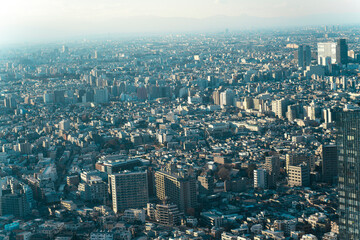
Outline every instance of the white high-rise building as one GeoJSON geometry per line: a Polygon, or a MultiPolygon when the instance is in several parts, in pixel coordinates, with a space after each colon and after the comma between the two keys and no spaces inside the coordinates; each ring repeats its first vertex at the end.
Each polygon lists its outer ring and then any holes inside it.
{"type": "Polygon", "coordinates": [[[334,42],[327,42],[323,43],[318,43],[318,64],[321,65],[325,66],[331,64],[335,64],[336,62],[336,43],[334,42]]]}
{"type": "Polygon", "coordinates": [[[276,100],[272,101],[272,110],[275,114],[277,117],[281,118],[285,117],[285,113],[287,109],[288,103],[287,99],[278,99],[280,100],[276,100]]]}

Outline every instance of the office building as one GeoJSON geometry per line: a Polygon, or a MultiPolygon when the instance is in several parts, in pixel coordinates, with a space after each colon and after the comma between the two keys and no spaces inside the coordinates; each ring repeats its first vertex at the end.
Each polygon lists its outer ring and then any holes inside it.
{"type": "Polygon", "coordinates": [[[333,42],[326,42],[324,43],[318,43],[318,63],[319,65],[328,66],[331,64],[335,64],[336,62],[336,54],[337,44],[333,42]]]}
{"type": "Polygon", "coordinates": [[[302,163],[297,166],[289,166],[288,173],[289,183],[288,181],[289,186],[293,187],[294,186],[304,186],[302,187],[309,186],[310,184],[310,171],[309,167],[306,163],[302,163]]]}
{"type": "Polygon", "coordinates": [[[140,172],[124,171],[124,172],[113,174],[109,176],[110,187],[111,191],[113,208],[114,212],[117,213],[122,211],[126,209],[135,208],[140,208],[146,206],[149,199],[148,194],[147,172],[140,172]]]}
{"type": "Polygon", "coordinates": [[[227,90],[221,93],[220,94],[220,105],[223,106],[232,106],[234,101],[234,95],[235,97],[234,93],[231,89],[227,89],[227,90]]]}
{"type": "Polygon", "coordinates": [[[298,66],[304,68],[307,66],[310,66],[311,62],[311,51],[310,46],[306,45],[299,45],[298,50],[298,66]]]}
{"type": "Polygon", "coordinates": [[[336,145],[322,145],[321,147],[322,167],[322,177],[323,181],[331,184],[332,183],[336,182],[336,181],[338,174],[338,168],[337,166],[338,162],[337,149],[336,145]]]}
{"type": "Polygon", "coordinates": [[[99,88],[94,90],[94,102],[97,103],[107,103],[109,100],[109,96],[108,89],[106,88],[99,88]]]}
{"type": "Polygon", "coordinates": [[[155,217],[158,223],[163,224],[169,226],[180,225],[180,212],[176,204],[157,204],[156,207],[155,217]]]}
{"type": "Polygon", "coordinates": [[[17,103],[15,98],[12,96],[7,96],[4,100],[4,106],[7,108],[11,108],[13,109],[17,107],[17,103]]]}
{"type": "Polygon", "coordinates": [[[54,103],[58,104],[62,104],[65,103],[65,91],[63,90],[55,90],[54,93],[54,103]]]}
{"type": "Polygon", "coordinates": [[[338,156],[338,185],[339,207],[338,214],[339,212],[339,239],[346,239],[351,240],[360,239],[360,212],[359,208],[360,204],[360,187],[359,189],[360,162],[360,111],[350,111],[346,112],[341,112],[337,113],[336,121],[338,130],[337,138],[338,156]]]}
{"type": "Polygon", "coordinates": [[[55,99],[54,93],[49,92],[45,91],[45,93],[43,95],[43,100],[45,104],[50,104],[54,103],[54,97],[55,99]]]}
{"type": "Polygon", "coordinates": [[[338,39],[336,45],[336,63],[340,65],[346,65],[348,62],[348,47],[346,41],[346,39],[338,39]]]}
{"type": "Polygon", "coordinates": [[[1,212],[0,216],[9,215],[13,215],[16,217],[24,218],[25,217],[29,214],[29,205],[27,201],[26,195],[22,192],[20,193],[11,193],[1,196],[1,206],[0,208],[1,212]]]}
{"type": "Polygon", "coordinates": [[[71,127],[70,122],[69,120],[63,120],[59,122],[59,129],[63,130],[64,131],[68,131],[70,128],[71,127]]]}
{"type": "Polygon", "coordinates": [[[196,207],[197,203],[196,183],[196,179],[191,176],[183,176],[175,174],[163,172],[158,170],[155,174],[156,192],[157,198],[162,201],[166,200],[170,203],[176,204],[181,212],[185,212],[196,207]]]}
{"type": "Polygon", "coordinates": [[[214,90],[212,97],[213,97],[213,101],[215,105],[220,105],[220,92],[221,91],[217,90],[215,92],[214,90]]]}
{"type": "Polygon", "coordinates": [[[328,123],[332,123],[334,118],[334,110],[329,108],[327,109],[323,109],[323,116],[324,122],[328,124],[328,123]]]}

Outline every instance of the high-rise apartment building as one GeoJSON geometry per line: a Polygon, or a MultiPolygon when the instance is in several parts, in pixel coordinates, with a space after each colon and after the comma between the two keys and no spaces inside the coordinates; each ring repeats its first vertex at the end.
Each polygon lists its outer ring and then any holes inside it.
{"type": "Polygon", "coordinates": [[[166,200],[170,203],[176,204],[181,212],[185,212],[190,209],[195,208],[197,204],[196,181],[195,177],[189,176],[182,176],[170,173],[163,172],[158,170],[155,174],[156,192],[157,198],[162,201],[166,200]]]}
{"type": "Polygon", "coordinates": [[[272,110],[276,116],[280,118],[284,118],[287,108],[288,104],[288,100],[286,99],[280,99],[272,101],[272,110]]]}
{"type": "Polygon", "coordinates": [[[140,208],[146,206],[149,199],[148,194],[147,172],[142,172],[124,171],[124,172],[113,174],[109,176],[110,187],[111,191],[113,208],[114,212],[117,213],[126,209],[133,208],[140,208]]]}
{"type": "Polygon", "coordinates": [[[337,112],[336,120],[338,131],[337,137],[338,157],[338,176],[339,214],[339,239],[344,239],[351,240],[360,239],[360,182],[359,178],[360,174],[360,111],[349,111],[345,112],[337,112]]]}
{"type": "Polygon", "coordinates": [[[266,169],[258,169],[254,170],[254,187],[257,188],[263,188],[263,189],[267,188],[267,183],[268,173],[266,169]]]}

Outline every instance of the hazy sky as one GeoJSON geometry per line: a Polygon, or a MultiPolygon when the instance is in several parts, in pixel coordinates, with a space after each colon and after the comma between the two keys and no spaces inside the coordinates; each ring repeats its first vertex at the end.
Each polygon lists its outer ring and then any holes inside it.
{"type": "MultiPolygon", "coordinates": [[[[246,15],[260,17],[298,17],[317,14],[323,14],[360,13],[360,0],[0,0],[0,43],[15,40],[20,42],[23,40],[36,38],[36,34],[40,38],[48,34],[68,35],[73,33],[82,29],[88,29],[84,32],[88,33],[92,25],[94,34],[98,31],[99,24],[105,27],[107,32],[111,31],[111,27],[114,26],[114,32],[122,32],[116,22],[121,21],[136,21],[139,16],[171,17],[192,18],[205,18],[218,15],[231,16],[235,16],[246,15]]],[[[124,22],[122,26],[127,26],[124,22]]]]}

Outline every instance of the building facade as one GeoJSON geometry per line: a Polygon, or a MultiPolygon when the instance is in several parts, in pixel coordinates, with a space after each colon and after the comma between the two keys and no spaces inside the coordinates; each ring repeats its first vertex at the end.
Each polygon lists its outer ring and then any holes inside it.
{"type": "Polygon", "coordinates": [[[111,190],[113,209],[115,213],[117,213],[130,208],[140,208],[146,206],[147,202],[149,201],[148,192],[147,172],[137,172],[126,171],[110,175],[109,179],[111,183],[111,190]]]}
{"type": "Polygon", "coordinates": [[[339,112],[337,115],[337,123],[338,133],[337,137],[338,157],[338,176],[339,174],[338,183],[339,205],[339,239],[346,239],[351,240],[360,239],[360,197],[359,199],[360,191],[360,120],[360,111],[350,111],[346,112],[339,112]]]}

